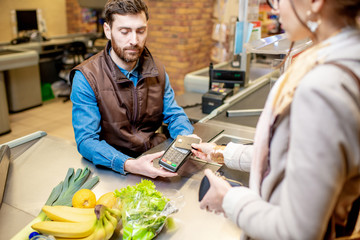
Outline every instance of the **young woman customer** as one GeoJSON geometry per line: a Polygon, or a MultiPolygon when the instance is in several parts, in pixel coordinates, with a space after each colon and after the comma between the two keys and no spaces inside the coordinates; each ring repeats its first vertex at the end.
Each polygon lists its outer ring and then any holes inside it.
{"type": "Polygon", "coordinates": [[[195,144],[193,153],[200,158],[209,160],[214,159],[224,161],[227,166],[244,171],[250,171],[250,187],[232,187],[223,179],[214,175],[209,169],[205,171],[211,185],[209,190],[200,203],[200,207],[216,213],[223,213],[243,230],[243,238],[264,239],[332,239],[353,234],[357,217],[359,213],[360,191],[360,33],[358,25],[360,6],[360,0],[282,0],[273,2],[280,15],[280,21],[289,39],[294,41],[310,37],[314,43],[312,47],[300,54],[284,74],[280,77],[270,93],[258,123],[253,146],[230,143],[225,147],[209,143],[195,144]]]}

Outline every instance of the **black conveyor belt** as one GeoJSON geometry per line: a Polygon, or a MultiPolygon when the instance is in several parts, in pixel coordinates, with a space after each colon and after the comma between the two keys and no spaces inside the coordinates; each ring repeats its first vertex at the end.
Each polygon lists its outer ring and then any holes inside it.
{"type": "MultiPolygon", "coordinates": [[[[269,93],[270,89],[270,83],[268,83],[262,87],[248,96],[236,103],[227,109],[228,110],[235,110],[256,109],[261,109],[264,107],[266,99],[269,93]]],[[[243,125],[251,127],[256,127],[256,126],[259,116],[247,116],[231,117],[227,117],[226,115],[226,111],[224,111],[217,116],[212,119],[214,120],[241,125],[243,125]]]]}

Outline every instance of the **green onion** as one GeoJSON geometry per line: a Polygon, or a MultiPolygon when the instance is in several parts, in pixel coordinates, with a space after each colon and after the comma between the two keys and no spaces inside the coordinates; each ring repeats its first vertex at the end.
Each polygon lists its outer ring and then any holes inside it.
{"type": "MultiPolygon", "coordinates": [[[[99,177],[97,176],[89,178],[91,171],[87,166],[85,169],[77,169],[76,174],[73,168],[69,168],[66,176],[64,180],[54,187],[45,205],[52,206],[59,205],[72,206],[72,197],[78,190],[83,189],[91,189],[99,182],[99,177]]],[[[34,231],[31,227],[34,223],[38,222],[45,221],[47,218],[46,214],[41,210],[37,217],[35,218],[11,239],[14,240],[29,240],[29,234],[34,231]]]]}

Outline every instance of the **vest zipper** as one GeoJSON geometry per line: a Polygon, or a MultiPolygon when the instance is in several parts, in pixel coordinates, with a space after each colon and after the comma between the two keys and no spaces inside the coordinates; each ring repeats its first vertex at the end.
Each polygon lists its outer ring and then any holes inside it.
{"type": "Polygon", "coordinates": [[[135,123],[137,117],[138,105],[138,100],[137,95],[136,86],[134,86],[133,91],[134,101],[133,99],[134,103],[134,107],[133,105],[134,108],[133,121],[135,123]]]}
{"type": "Polygon", "coordinates": [[[138,101],[137,90],[136,90],[140,83],[144,78],[143,77],[139,79],[138,79],[136,87],[132,81],[131,81],[133,85],[133,90],[134,102],[133,106],[134,108],[134,113],[133,118],[134,124],[135,122],[137,117],[138,105],[138,101]]]}
{"type": "MultiPolygon", "coordinates": [[[[133,108],[134,106],[133,122],[132,128],[135,135],[140,139],[142,138],[138,136],[135,126],[134,126],[136,122],[138,107],[138,101],[137,92],[136,90],[137,86],[134,86],[133,91],[134,101],[133,108]]],[[[146,150],[147,152],[148,148],[146,144],[144,140],[143,143],[143,144],[145,148],[145,152],[146,150]]]]}

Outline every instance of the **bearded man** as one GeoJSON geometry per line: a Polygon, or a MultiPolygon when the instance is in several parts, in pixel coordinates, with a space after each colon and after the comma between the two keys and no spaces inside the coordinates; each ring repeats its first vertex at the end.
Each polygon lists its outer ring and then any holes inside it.
{"type": "Polygon", "coordinates": [[[129,172],[154,178],[158,176],[167,177],[178,175],[153,166],[153,160],[161,156],[162,152],[140,156],[144,152],[157,145],[166,139],[165,135],[156,132],[163,122],[167,124],[170,135],[173,139],[178,135],[187,135],[192,134],[193,128],[182,108],[178,106],[174,98],[174,92],[170,85],[168,76],[162,64],[152,56],[145,45],[148,33],[148,8],[142,0],[109,0],[105,6],[105,14],[104,33],[109,40],[105,49],[74,68],[71,73],[72,85],[71,99],[73,104],[72,115],[72,121],[78,150],[83,157],[91,161],[97,166],[104,166],[122,174],[129,172]]]}

